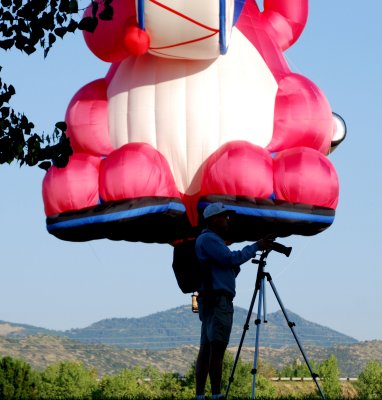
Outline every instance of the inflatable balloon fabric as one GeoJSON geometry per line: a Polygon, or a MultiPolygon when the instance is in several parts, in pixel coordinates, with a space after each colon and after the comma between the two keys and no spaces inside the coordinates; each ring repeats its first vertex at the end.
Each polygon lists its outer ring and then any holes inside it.
{"type": "MultiPolygon", "coordinates": [[[[94,33],[84,32],[86,44],[96,57],[112,64],[107,75],[84,86],[74,95],[66,111],[67,133],[74,151],[66,168],[60,169],[53,166],[43,180],[43,195],[48,231],[60,239],[78,241],[106,238],[120,240],[165,243],[174,243],[197,235],[203,223],[202,211],[211,202],[220,201],[237,213],[230,233],[232,241],[255,240],[267,234],[278,236],[317,234],[331,225],[334,219],[339,193],[337,174],[327,155],[342,139],[328,101],[322,91],[309,79],[290,70],[283,54],[301,35],[308,18],[308,0],[265,0],[262,12],[254,0],[113,0],[114,16],[112,21],[100,21],[94,33]]],[[[90,7],[84,15],[92,15],[90,7]]]]}

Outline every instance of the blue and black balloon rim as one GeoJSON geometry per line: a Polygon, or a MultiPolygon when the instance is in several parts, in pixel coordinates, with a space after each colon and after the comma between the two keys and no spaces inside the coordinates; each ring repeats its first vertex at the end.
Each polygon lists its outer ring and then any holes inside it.
{"type": "Polygon", "coordinates": [[[294,234],[308,236],[317,234],[328,228],[334,221],[335,211],[331,209],[298,203],[291,203],[266,199],[257,199],[244,197],[212,195],[202,198],[198,204],[199,224],[196,228],[191,226],[186,213],[186,209],[180,199],[163,197],[147,197],[100,204],[96,206],[76,211],[71,211],[47,217],[47,231],[60,239],[78,242],[104,238],[115,240],[139,241],[149,243],[173,243],[183,239],[195,237],[203,227],[203,221],[202,214],[205,207],[212,202],[220,201],[229,209],[235,212],[235,217],[231,227],[231,242],[238,242],[256,240],[270,234],[279,237],[286,237],[294,234]]]}

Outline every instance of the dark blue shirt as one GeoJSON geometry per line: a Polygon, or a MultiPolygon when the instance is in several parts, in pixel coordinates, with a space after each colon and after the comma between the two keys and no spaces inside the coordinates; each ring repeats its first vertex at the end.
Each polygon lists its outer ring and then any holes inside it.
{"type": "MultiPolygon", "coordinates": [[[[196,241],[196,255],[203,268],[209,268],[211,275],[211,282],[212,290],[222,290],[227,292],[234,297],[236,293],[236,288],[235,279],[240,271],[240,265],[255,257],[256,251],[260,250],[256,243],[246,246],[241,250],[231,251],[222,238],[216,233],[209,229],[204,229],[196,241]]],[[[200,288],[201,292],[205,289],[204,285],[200,288]]]]}

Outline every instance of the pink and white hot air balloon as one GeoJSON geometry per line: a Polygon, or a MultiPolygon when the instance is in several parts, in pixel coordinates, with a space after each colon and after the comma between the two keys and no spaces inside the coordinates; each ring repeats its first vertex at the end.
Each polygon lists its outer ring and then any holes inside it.
{"type": "Polygon", "coordinates": [[[111,64],[108,75],[86,85],[75,94],[66,111],[68,132],[74,152],[66,169],[51,168],[44,179],[43,192],[48,231],[61,239],[77,241],[104,238],[149,242],[170,243],[193,236],[198,232],[204,207],[211,202],[219,200],[238,214],[231,233],[233,241],[253,240],[270,233],[280,237],[294,234],[313,235],[328,227],[333,222],[339,191],[337,174],[327,155],[344,137],[321,90],[309,79],[290,70],[283,54],[299,37],[307,21],[309,0],[264,0],[262,12],[254,0],[113,0],[114,16],[112,21],[100,21],[94,33],[85,32],[85,41],[94,55],[111,64]]]}

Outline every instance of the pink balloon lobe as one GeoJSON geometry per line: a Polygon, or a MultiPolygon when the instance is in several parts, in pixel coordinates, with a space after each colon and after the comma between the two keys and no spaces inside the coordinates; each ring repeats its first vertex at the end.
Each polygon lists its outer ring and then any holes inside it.
{"type": "Polygon", "coordinates": [[[90,156],[85,154],[79,153],[72,155],[66,168],[58,168],[54,166],[49,169],[43,180],[43,197],[46,215],[49,216],[61,213],[66,211],[81,210],[81,209],[97,205],[99,201],[99,186],[98,182],[100,158],[90,156]]]}

